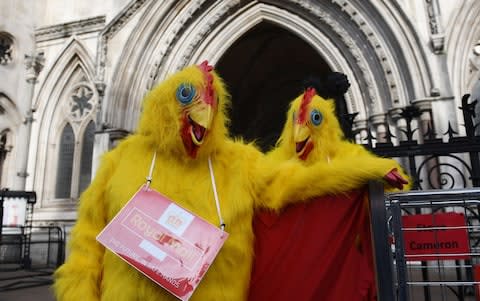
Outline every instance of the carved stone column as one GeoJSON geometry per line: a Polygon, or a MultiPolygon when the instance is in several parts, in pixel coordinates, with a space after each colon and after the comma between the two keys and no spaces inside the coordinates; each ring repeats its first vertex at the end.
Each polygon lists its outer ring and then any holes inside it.
{"type": "Polygon", "coordinates": [[[387,142],[386,136],[387,130],[386,126],[388,126],[386,122],[386,115],[384,114],[375,114],[377,115],[370,116],[370,122],[373,126],[376,133],[376,142],[380,143],[387,142]]]}
{"type": "Polygon", "coordinates": [[[353,130],[355,134],[355,140],[357,144],[366,144],[366,140],[368,137],[368,124],[367,120],[356,120],[354,121],[353,130]]]}
{"type": "Polygon", "coordinates": [[[7,133],[0,133],[0,186],[1,188],[2,180],[3,165],[8,152],[11,150],[11,146],[7,145],[7,133]]]}
{"type": "Polygon", "coordinates": [[[419,99],[411,101],[412,105],[418,108],[421,114],[418,121],[419,141],[423,143],[424,138],[427,133],[433,135],[429,138],[434,138],[433,136],[434,128],[432,116],[432,102],[433,98],[425,98],[423,99],[419,99]]]}
{"type": "Polygon", "coordinates": [[[394,108],[390,110],[389,109],[388,114],[393,121],[395,125],[396,126],[394,135],[396,136],[398,141],[405,141],[408,139],[403,131],[406,131],[407,126],[406,125],[406,120],[401,116],[401,112],[402,112],[401,108],[394,108]]]}
{"type": "MultiPolygon", "coordinates": [[[[477,105],[475,106],[475,110],[476,116],[474,120],[475,120],[475,124],[476,124],[480,123],[480,78],[476,83],[472,89],[471,94],[470,101],[472,102],[476,100],[477,100],[477,105]]],[[[480,135],[480,126],[475,129],[475,133],[476,135],[480,135]]]]}
{"type": "Polygon", "coordinates": [[[110,129],[103,127],[106,125],[103,125],[101,130],[96,132],[95,135],[93,154],[92,167],[92,180],[99,165],[101,156],[106,152],[110,150],[115,147],[120,140],[128,135],[129,133],[128,131],[120,129],[110,129]]]}
{"type": "Polygon", "coordinates": [[[439,5],[438,0],[425,0],[427,12],[429,20],[430,32],[430,40],[433,51],[436,54],[441,54],[444,52],[445,36],[444,30],[441,22],[441,18],[439,5]]]}
{"type": "Polygon", "coordinates": [[[27,169],[28,167],[30,143],[32,124],[34,120],[33,115],[34,111],[32,108],[32,101],[34,96],[35,86],[38,76],[43,69],[45,60],[43,52],[39,53],[34,53],[31,55],[25,55],[26,76],[26,80],[30,87],[28,95],[27,94],[26,105],[27,111],[25,112],[23,124],[20,127],[18,133],[19,140],[16,144],[17,149],[16,149],[19,166],[20,167],[17,173],[17,178],[14,184],[14,189],[21,190],[26,190],[25,183],[26,185],[26,179],[29,174],[27,169]]]}
{"type": "Polygon", "coordinates": [[[98,99],[96,111],[96,121],[95,119],[96,126],[96,130],[98,131],[102,130],[103,126],[103,116],[102,118],[103,111],[102,107],[103,105],[103,101],[105,93],[106,85],[104,82],[98,81],[96,82],[95,83],[95,87],[97,91],[98,95],[98,99]]]}

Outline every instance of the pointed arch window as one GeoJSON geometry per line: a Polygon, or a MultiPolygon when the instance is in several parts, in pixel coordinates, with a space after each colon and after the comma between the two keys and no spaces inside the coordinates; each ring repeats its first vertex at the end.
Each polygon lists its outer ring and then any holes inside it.
{"type": "Polygon", "coordinates": [[[55,196],[57,198],[68,198],[71,196],[72,176],[74,155],[75,147],[75,138],[72,126],[68,122],[63,129],[60,139],[60,145],[58,158],[57,173],[55,196]]]}
{"type": "Polygon", "coordinates": [[[79,182],[79,187],[78,189],[79,193],[82,193],[90,183],[91,179],[92,167],[93,149],[94,143],[95,127],[95,123],[92,121],[90,121],[84,133],[83,138],[83,143],[81,155],[80,175],[79,182]]]}
{"type": "Polygon", "coordinates": [[[94,168],[93,152],[95,129],[97,128],[96,119],[99,115],[99,95],[94,80],[94,62],[83,40],[73,38],[53,64],[51,72],[45,77],[45,86],[53,89],[39,89],[39,98],[47,100],[42,106],[38,113],[42,120],[39,126],[39,141],[36,168],[39,189],[44,197],[41,207],[74,209],[81,192],[90,184],[94,168]]]}
{"type": "Polygon", "coordinates": [[[83,192],[90,183],[91,179],[93,156],[94,139],[95,131],[95,122],[91,119],[83,129],[83,134],[77,135],[70,123],[65,124],[60,137],[57,164],[57,168],[55,188],[55,198],[60,199],[75,199],[83,192]]]}
{"type": "MultiPolygon", "coordinates": [[[[5,169],[3,167],[7,153],[9,150],[7,144],[7,131],[5,131],[0,133],[0,189],[3,185],[2,184],[2,175],[4,171],[3,169],[5,169]]],[[[1,109],[2,109],[1,105],[0,108],[1,109]]]]}

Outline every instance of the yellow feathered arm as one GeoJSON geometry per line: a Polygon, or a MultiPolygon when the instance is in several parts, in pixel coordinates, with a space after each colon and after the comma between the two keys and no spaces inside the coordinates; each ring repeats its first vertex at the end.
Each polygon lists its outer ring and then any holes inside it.
{"type": "Polygon", "coordinates": [[[360,187],[364,185],[370,180],[382,180],[385,175],[394,168],[399,168],[398,163],[391,159],[377,158],[373,161],[371,156],[360,156],[352,160],[337,158],[332,159],[327,165],[325,162],[316,162],[309,166],[302,165],[294,160],[291,160],[279,165],[272,172],[275,176],[270,177],[265,186],[265,190],[260,199],[260,206],[275,209],[279,209],[283,207],[288,203],[302,201],[317,196],[343,193],[360,187]]]}
{"type": "Polygon", "coordinates": [[[104,196],[104,189],[107,185],[108,180],[113,171],[113,163],[105,156],[94,180],[88,188],[82,195],[78,211],[78,221],[72,230],[69,248],[70,252],[68,261],[57,270],[54,275],[56,280],[54,286],[57,301],[58,300],[73,301],[82,301],[86,300],[91,301],[100,300],[100,286],[102,274],[102,262],[105,250],[96,240],[96,235],[106,226],[106,209],[103,202],[104,196]]]}

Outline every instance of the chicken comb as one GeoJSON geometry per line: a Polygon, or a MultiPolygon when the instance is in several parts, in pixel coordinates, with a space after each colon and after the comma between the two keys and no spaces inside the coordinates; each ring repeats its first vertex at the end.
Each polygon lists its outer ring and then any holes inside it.
{"type": "Polygon", "coordinates": [[[205,60],[198,66],[201,71],[203,72],[205,83],[205,90],[204,99],[206,103],[210,105],[214,103],[214,97],[213,80],[213,76],[211,72],[214,69],[213,66],[209,65],[207,60],[205,60]]]}
{"type": "Polygon", "coordinates": [[[307,88],[303,95],[299,110],[299,115],[297,121],[300,125],[301,124],[305,122],[308,109],[308,106],[312,100],[316,93],[315,89],[312,87],[308,87],[310,88],[307,88]]]}

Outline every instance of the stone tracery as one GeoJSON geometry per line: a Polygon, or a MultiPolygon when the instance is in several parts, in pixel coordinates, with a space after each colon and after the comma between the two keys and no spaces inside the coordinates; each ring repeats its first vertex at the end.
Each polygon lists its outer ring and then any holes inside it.
{"type": "Polygon", "coordinates": [[[13,54],[14,44],[13,39],[8,33],[4,32],[0,32],[0,65],[6,65],[12,62],[13,60],[13,54]]]}

